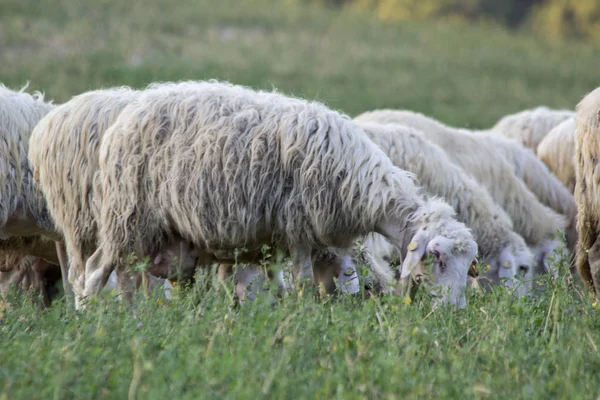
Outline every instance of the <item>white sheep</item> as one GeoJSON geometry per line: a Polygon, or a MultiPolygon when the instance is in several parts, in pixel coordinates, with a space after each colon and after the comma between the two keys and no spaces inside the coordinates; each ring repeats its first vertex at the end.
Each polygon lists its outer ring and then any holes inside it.
{"type": "Polygon", "coordinates": [[[516,140],[526,147],[534,151],[550,130],[566,119],[574,117],[575,113],[570,110],[563,110],[551,109],[544,106],[534,108],[508,115],[500,119],[490,130],[498,132],[505,136],[516,140]]]}
{"type": "MultiPolygon", "coordinates": [[[[137,92],[127,87],[120,87],[88,92],[74,97],[69,101],[53,109],[36,126],[31,136],[29,158],[40,189],[47,201],[47,205],[59,234],[64,237],[69,263],[69,280],[75,290],[77,307],[79,308],[85,280],[85,261],[96,249],[97,230],[96,217],[98,205],[93,203],[93,177],[98,167],[98,149],[105,131],[114,121],[123,108],[136,97],[137,92]]],[[[196,263],[194,255],[189,253],[181,254],[180,249],[188,251],[190,247],[175,241],[164,248],[166,254],[153,253],[150,258],[162,260],[151,266],[159,270],[169,269],[171,261],[178,256],[181,261],[180,265],[188,275],[192,276],[196,263]]],[[[124,277],[123,282],[129,282],[129,278],[124,277]]]]}
{"type": "MultiPolygon", "coordinates": [[[[533,265],[533,254],[529,251],[523,238],[514,232],[511,219],[493,200],[485,189],[458,166],[451,162],[442,149],[427,140],[419,130],[404,125],[360,122],[358,124],[367,134],[390,158],[395,165],[414,174],[421,185],[428,195],[441,197],[456,210],[458,221],[462,222],[471,229],[480,251],[479,259],[490,267],[485,276],[491,283],[499,283],[501,278],[507,278],[509,287],[514,284],[513,278],[519,273],[528,277],[533,265]]],[[[384,254],[390,255],[389,248],[383,249],[377,248],[386,244],[374,243],[375,238],[371,237],[366,242],[366,247],[371,249],[370,253],[381,263],[384,254]]]]}
{"type": "MultiPolygon", "coordinates": [[[[420,195],[411,175],[395,167],[350,119],[319,104],[268,92],[258,92],[239,86],[211,81],[152,86],[126,107],[106,133],[100,148],[100,172],[94,182],[97,204],[101,204],[100,247],[87,263],[85,285],[86,296],[97,293],[114,267],[122,268],[122,258],[131,251],[142,254],[154,251],[175,233],[205,253],[199,258],[206,265],[221,251],[232,252],[237,248],[247,248],[251,253],[265,244],[286,249],[293,255],[295,278],[302,282],[313,280],[312,251],[329,247],[348,248],[356,238],[374,231],[382,234],[401,247],[406,233],[424,230],[422,211],[427,209],[432,228],[414,250],[424,256],[428,250],[438,255],[438,270],[432,279],[434,288],[442,290],[443,300],[464,307],[467,269],[478,248],[469,230],[452,219],[454,211],[443,202],[427,201],[420,195]],[[436,234],[451,223],[453,230],[441,235],[436,234]]],[[[419,266],[414,257],[407,265],[405,275],[419,266]]]]}
{"type": "MultiPolygon", "coordinates": [[[[56,223],[57,228],[64,236],[70,263],[70,276],[77,293],[77,308],[81,300],[85,276],[84,263],[96,249],[97,227],[96,221],[97,205],[92,202],[93,194],[93,184],[92,179],[98,168],[98,148],[105,131],[114,121],[123,108],[136,97],[137,92],[125,87],[115,88],[88,92],[73,98],[50,113],[39,125],[33,134],[30,155],[40,187],[48,200],[48,206],[56,223]]],[[[164,247],[161,252],[153,252],[148,270],[154,276],[162,278],[177,278],[190,282],[197,266],[196,253],[190,245],[175,238],[175,241],[164,247]]],[[[136,282],[123,275],[123,283],[136,282]]]]}
{"type": "Polygon", "coordinates": [[[572,193],[574,194],[576,177],[575,168],[575,135],[576,123],[575,118],[569,118],[564,121],[552,129],[540,143],[537,148],[537,156],[547,165],[550,170],[568,189],[572,193]]]}
{"type": "Polygon", "coordinates": [[[578,228],[579,232],[576,265],[577,270],[584,284],[592,288],[598,300],[600,300],[600,173],[598,166],[600,155],[600,88],[597,88],[581,100],[577,106],[575,141],[576,167],[576,177],[575,196],[578,207],[578,228]]]}
{"type": "MultiPolygon", "coordinates": [[[[485,135],[485,139],[513,166],[513,170],[516,176],[521,179],[540,202],[566,217],[568,224],[565,230],[567,245],[570,250],[574,252],[577,241],[576,218],[577,208],[573,194],[553,175],[545,164],[537,157],[533,151],[523,146],[515,140],[493,133],[485,135]]],[[[481,134],[481,130],[474,132],[481,134]]]]}
{"type": "MultiPolygon", "coordinates": [[[[33,175],[29,164],[27,152],[32,131],[41,118],[56,106],[44,100],[44,96],[38,92],[31,94],[27,93],[24,88],[19,91],[14,91],[0,84],[0,155],[0,175],[2,179],[0,186],[0,249],[24,256],[31,255],[52,263],[58,263],[61,256],[64,262],[60,266],[66,269],[66,261],[63,253],[57,251],[62,247],[53,240],[60,241],[60,236],[56,235],[53,222],[49,215],[44,197],[34,183],[33,175]]],[[[65,292],[70,293],[69,285],[65,285],[65,292]]]]}
{"type": "Polygon", "coordinates": [[[548,256],[559,243],[554,237],[558,231],[564,231],[567,224],[566,219],[541,203],[525,184],[514,174],[512,165],[506,161],[500,152],[483,135],[475,135],[451,128],[421,114],[409,111],[391,110],[379,110],[364,113],[354,119],[358,121],[401,124],[411,126],[421,130],[427,139],[440,146],[451,160],[486,188],[494,200],[503,208],[513,221],[514,230],[525,239],[528,245],[535,250],[537,259],[536,272],[550,271],[547,261],[548,256]]]}

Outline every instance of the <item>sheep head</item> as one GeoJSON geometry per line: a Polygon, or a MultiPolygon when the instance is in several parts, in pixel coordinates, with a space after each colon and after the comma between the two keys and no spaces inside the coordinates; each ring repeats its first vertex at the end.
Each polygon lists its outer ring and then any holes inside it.
{"type": "Polygon", "coordinates": [[[464,308],[466,304],[466,298],[464,292],[467,282],[467,277],[471,263],[477,253],[478,248],[469,230],[463,224],[453,220],[429,224],[421,227],[413,237],[407,249],[408,251],[402,265],[399,288],[400,294],[404,292],[408,284],[413,283],[415,288],[422,284],[426,286],[428,293],[434,297],[434,306],[444,303],[448,303],[460,308],[464,308]],[[433,259],[432,268],[426,268],[426,262],[429,256],[433,259]]]}

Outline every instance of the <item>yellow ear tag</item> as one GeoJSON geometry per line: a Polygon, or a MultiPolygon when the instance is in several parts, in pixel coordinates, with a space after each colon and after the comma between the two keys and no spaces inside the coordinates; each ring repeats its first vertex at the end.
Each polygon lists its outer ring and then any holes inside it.
{"type": "Polygon", "coordinates": [[[407,247],[409,251],[413,251],[418,248],[418,243],[415,241],[412,242],[411,241],[407,247]]]}

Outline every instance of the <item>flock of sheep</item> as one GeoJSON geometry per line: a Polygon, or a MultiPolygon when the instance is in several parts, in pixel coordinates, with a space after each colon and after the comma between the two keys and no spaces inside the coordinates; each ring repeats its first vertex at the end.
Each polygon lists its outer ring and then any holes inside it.
{"type": "Polygon", "coordinates": [[[467,285],[504,285],[518,295],[535,295],[534,281],[537,275],[558,273],[549,261],[560,246],[563,231],[569,255],[577,258],[576,267],[583,284],[600,293],[600,201],[595,195],[600,193],[600,87],[583,99],[575,112],[541,107],[504,117],[491,130],[475,131],[450,127],[419,113],[397,110],[376,110],[351,118],[316,102],[216,81],[155,83],[140,91],[124,87],[85,92],[60,105],[49,104],[40,93],[30,94],[0,86],[0,293],[14,286],[35,292],[45,308],[51,304],[48,288],[62,278],[66,294],[80,309],[88,297],[97,295],[114,275],[125,303],[148,277],[191,283],[199,272],[216,264],[220,280],[234,275],[237,296],[244,299],[249,283],[256,278],[275,280],[281,294],[304,285],[322,285],[328,293],[360,291],[359,281],[375,292],[409,295],[420,285],[436,304],[445,303],[465,307],[467,285]],[[292,274],[285,278],[286,263],[275,262],[265,271],[258,267],[266,244],[288,258],[292,274]],[[365,265],[368,274],[361,277],[356,265],[365,265]],[[132,267],[146,261],[143,271],[132,267]]]}

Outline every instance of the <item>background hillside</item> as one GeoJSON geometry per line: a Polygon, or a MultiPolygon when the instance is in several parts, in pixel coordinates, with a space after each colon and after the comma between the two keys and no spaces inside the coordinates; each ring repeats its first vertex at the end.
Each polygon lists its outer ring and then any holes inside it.
{"type": "MultiPolygon", "coordinates": [[[[173,4],[156,0],[126,2],[113,0],[94,1],[62,0],[48,2],[33,0],[8,0],[3,3],[0,18],[0,81],[15,87],[30,81],[32,89],[40,89],[59,102],[85,90],[123,84],[141,87],[153,81],[217,78],[268,90],[274,86],[285,92],[322,101],[349,114],[382,107],[407,108],[423,112],[453,124],[486,127],[505,114],[542,104],[552,107],[572,108],[585,93],[599,84],[600,48],[592,44],[568,39],[553,40],[488,24],[456,24],[440,20],[396,20],[383,22],[370,9],[353,6],[325,7],[305,1],[244,0],[238,1],[181,0],[173,4]]],[[[414,4],[436,3],[423,0],[414,4]]]]}

